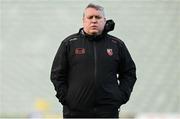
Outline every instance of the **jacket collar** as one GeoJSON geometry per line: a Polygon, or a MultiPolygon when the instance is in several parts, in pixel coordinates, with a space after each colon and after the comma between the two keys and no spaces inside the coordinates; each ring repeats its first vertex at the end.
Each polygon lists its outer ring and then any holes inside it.
{"type": "Polygon", "coordinates": [[[95,41],[100,40],[104,38],[106,33],[104,35],[104,33],[100,35],[89,35],[84,32],[83,28],[80,28],[79,33],[81,36],[90,40],[97,40],[95,41]]]}

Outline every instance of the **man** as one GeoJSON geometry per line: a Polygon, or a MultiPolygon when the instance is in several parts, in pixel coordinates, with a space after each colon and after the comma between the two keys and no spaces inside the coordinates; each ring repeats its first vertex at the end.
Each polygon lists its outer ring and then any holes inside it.
{"type": "Polygon", "coordinates": [[[118,109],[121,105],[126,103],[129,99],[131,93],[136,79],[136,70],[135,65],[124,43],[119,39],[113,36],[107,34],[107,28],[105,27],[106,21],[103,9],[102,7],[94,4],[89,4],[85,9],[83,16],[83,28],[80,29],[78,33],[71,35],[64,40],[61,44],[58,50],[54,60],[51,72],[51,80],[54,85],[55,89],[57,93],[56,95],[59,100],[63,106],[63,117],[74,117],[78,118],[83,117],[97,117],[95,118],[101,117],[118,118],[119,114],[118,109]]]}

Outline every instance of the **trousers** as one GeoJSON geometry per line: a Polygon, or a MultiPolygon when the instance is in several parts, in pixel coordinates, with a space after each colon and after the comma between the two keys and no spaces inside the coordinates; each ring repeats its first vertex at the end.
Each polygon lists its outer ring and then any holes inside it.
{"type": "Polygon", "coordinates": [[[89,111],[77,111],[71,110],[66,107],[63,107],[63,117],[64,119],[69,118],[119,118],[119,110],[117,109],[109,110],[107,111],[101,110],[94,108],[93,110],[89,111]]]}

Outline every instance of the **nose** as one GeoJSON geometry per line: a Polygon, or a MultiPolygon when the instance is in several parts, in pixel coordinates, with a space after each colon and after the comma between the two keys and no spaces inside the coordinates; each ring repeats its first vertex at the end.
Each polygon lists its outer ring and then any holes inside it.
{"type": "Polygon", "coordinates": [[[97,20],[94,16],[92,19],[93,24],[94,23],[98,22],[97,21],[97,20]]]}

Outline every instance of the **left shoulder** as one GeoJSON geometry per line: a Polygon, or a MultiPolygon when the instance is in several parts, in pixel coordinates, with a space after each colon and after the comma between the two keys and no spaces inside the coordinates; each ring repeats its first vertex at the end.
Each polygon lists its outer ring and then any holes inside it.
{"type": "Polygon", "coordinates": [[[107,34],[107,36],[106,36],[108,40],[110,40],[112,42],[121,46],[124,46],[125,45],[123,41],[120,39],[114,36],[107,34]]]}

